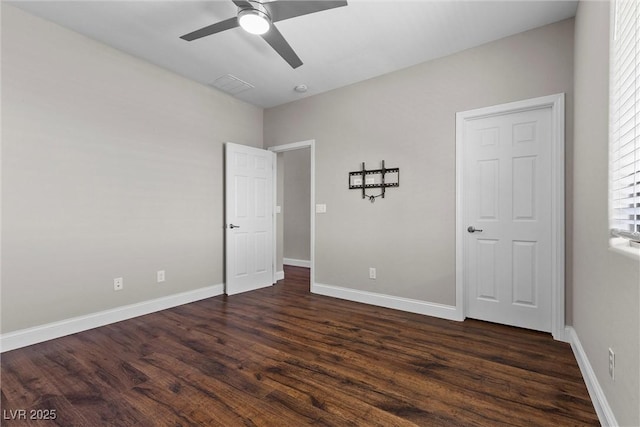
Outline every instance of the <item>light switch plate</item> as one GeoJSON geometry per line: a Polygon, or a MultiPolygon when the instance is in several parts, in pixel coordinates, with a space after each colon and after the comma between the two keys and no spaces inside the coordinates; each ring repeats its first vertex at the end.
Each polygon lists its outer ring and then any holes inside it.
{"type": "Polygon", "coordinates": [[[316,213],[326,213],[326,204],[316,204],[316,213]]]}
{"type": "Polygon", "coordinates": [[[280,214],[281,212],[281,206],[276,206],[275,209],[276,214],[280,214]]]}

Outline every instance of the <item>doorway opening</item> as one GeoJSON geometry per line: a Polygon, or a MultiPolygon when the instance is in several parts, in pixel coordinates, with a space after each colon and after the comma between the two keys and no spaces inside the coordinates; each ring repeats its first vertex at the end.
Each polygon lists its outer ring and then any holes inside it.
{"type": "Polygon", "coordinates": [[[286,271],[294,271],[295,267],[302,268],[309,268],[309,290],[314,281],[315,216],[315,140],[304,141],[271,147],[267,149],[277,154],[276,166],[274,170],[274,204],[276,208],[276,214],[274,218],[275,241],[274,248],[274,263],[276,280],[281,280],[285,278],[286,271]]]}

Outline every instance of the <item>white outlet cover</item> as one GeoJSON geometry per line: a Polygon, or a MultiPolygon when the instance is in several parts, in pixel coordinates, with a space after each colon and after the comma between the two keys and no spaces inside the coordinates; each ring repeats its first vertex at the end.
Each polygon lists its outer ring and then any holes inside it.
{"type": "Polygon", "coordinates": [[[327,211],[327,209],[326,204],[316,204],[316,213],[326,213],[327,211]]]}
{"type": "Polygon", "coordinates": [[[282,206],[276,206],[275,209],[276,214],[280,214],[282,210],[281,207],[282,206]]]}

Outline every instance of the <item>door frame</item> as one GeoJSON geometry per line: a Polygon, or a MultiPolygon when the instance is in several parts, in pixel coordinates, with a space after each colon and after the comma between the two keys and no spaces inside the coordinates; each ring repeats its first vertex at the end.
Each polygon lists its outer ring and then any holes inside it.
{"type": "Polygon", "coordinates": [[[464,126],[466,121],[513,113],[539,109],[551,108],[551,129],[552,147],[551,151],[552,211],[551,221],[552,247],[551,275],[552,279],[552,308],[551,331],[553,338],[559,341],[568,341],[565,332],[565,189],[564,185],[565,139],[565,93],[551,95],[471,110],[456,113],[456,307],[460,320],[466,318],[467,309],[466,305],[467,283],[464,270],[466,249],[465,245],[464,198],[463,174],[464,170],[465,142],[464,126]]]}
{"type": "MultiPolygon", "coordinates": [[[[276,153],[308,148],[310,149],[310,288],[315,282],[314,278],[315,266],[315,140],[302,141],[269,147],[268,150],[276,153]]],[[[277,204],[277,160],[274,169],[273,191],[274,203],[274,208],[277,204]]],[[[277,255],[277,238],[274,238],[274,248],[273,254],[274,275],[277,255]]],[[[274,214],[274,232],[277,228],[277,216],[274,214]]]]}

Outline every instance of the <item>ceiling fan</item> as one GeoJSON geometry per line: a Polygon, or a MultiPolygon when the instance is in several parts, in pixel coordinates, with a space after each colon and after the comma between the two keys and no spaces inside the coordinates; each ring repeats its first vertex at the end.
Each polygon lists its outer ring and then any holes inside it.
{"type": "Polygon", "coordinates": [[[240,26],[249,33],[259,35],[294,69],[302,65],[303,63],[273,23],[300,16],[347,5],[347,1],[319,0],[283,0],[266,2],[253,0],[231,0],[238,8],[237,16],[202,28],[179,37],[187,41],[191,41],[240,26]]]}

